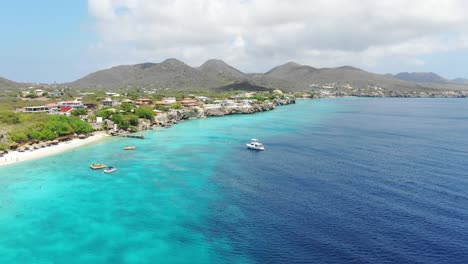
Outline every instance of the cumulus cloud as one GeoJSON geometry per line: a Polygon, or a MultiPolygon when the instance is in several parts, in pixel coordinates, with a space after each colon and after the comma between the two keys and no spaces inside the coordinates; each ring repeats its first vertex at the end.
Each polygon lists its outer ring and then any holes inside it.
{"type": "Polygon", "coordinates": [[[465,28],[468,18],[464,11],[468,6],[464,0],[378,0],[290,0],[88,0],[89,12],[95,21],[95,29],[99,37],[99,42],[92,47],[96,55],[110,64],[135,63],[146,61],[159,61],[169,57],[175,57],[195,66],[211,58],[220,58],[235,66],[247,71],[262,71],[283,62],[294,61],[315,66],[336,66],[345,64],[371,68],[376,65],[385,63],[385,57],[400,58],[402,63],[413,64],[422,64],[420,56],[437,52],[466,47],[466,37],[468,32],[465,28]]]}

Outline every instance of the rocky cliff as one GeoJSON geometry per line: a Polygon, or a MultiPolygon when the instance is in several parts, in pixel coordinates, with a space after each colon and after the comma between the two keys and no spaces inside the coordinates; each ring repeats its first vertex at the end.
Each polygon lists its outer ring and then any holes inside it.
{"type": "Polygon", "coordinates": [[[295,99],[276,99],[270,102],[265,102],[253,104],[246,106],[233,106],[229,107],[207,108],[187,108],[175,110],[170,111],[166,113],[161,113],[156,116],[155,123],[158,126],[169,127],[173,124],[179,123],[184,120],[189,120],[217,116],[221,116],[235,114],[249,114],[266,111],[272,110],[276,108],[276,106],[282,105],[293,104],[295,103],[295,99]]]}

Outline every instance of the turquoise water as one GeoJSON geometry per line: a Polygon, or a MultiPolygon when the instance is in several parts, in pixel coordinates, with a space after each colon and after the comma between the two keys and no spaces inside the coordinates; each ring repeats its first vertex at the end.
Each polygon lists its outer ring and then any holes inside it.
{"type": "Polygon", "coordinates": [[[299,263],[410,263],[467,263],[468,228],[463,219],[468,219],[468,181],[466,177],[468,137],[463,135],[468,130],[467,101],[459,99],[335,99],[331,100],[303,101],[268,112],[251,115],[239,115],[184,122],[169,129],[147,132],[145,140],[113,138],[59,155],[0,168],[0,263],[299,263]],[[252,137],[260,138],[268,150],[260,153],[246,150],[245,145],[252,137]],[[91,163],[103,163],[117,167],[118,171],[110,175],[88,169],[91,163]],[[136,145],[136,151],[122,151],[124,145],[136,145]]]}
{"type": "MultiPolygon", "coordinates": [[[[244,150],[244,144],[254,136],[289,132],[293,129],[276,122],[284,122],[287,106],[278,111],[284,115],[269,113],[189,121],[170,128],[146,133],[146,140],[115,138],[59,155],[8,167],[0,168],[1,205],[0,228],[0,263],[137,263],[163,260],[167,263],[189,262],[193,263],[222,262],[250,263],[249,257],[234,251],[227,236],[208,236],[206,222],[211,216],[210,205],[223,199],[223,191],[213,181],[216,168],[228,159],[231,149],[244,150]],[[88,169],[90,163],[103,163],[117,167],[118,171],[110,175],[88,169]],[[122,151],[124,145],[136,145],[137,151],[122,151]]],[[[234,206],[222,209],[227,210],[231,223],[244,216],[234,206]]]]}

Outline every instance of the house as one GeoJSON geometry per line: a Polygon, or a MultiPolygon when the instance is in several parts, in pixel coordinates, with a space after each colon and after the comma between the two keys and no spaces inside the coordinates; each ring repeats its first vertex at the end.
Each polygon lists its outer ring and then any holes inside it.
{"type": "Polygon", "coordinates": [[[245,92],[247,93],[243,93],[230,97],[236,99],[245,98],[249,98],[253,97],[256,93],[257,92],[245,92]]]}
{"type": "Polygon", "coordinates": [[[176,98],[174,97],[165,97],[167,98],[163,98],[162,101],[165,101],[171,103],[176,103],[176,98]]]}
{"type": "Polygon", "coordinates": [[[110,98],[105,98],[102,102],[103,106],[109,107],[114,106],[114,100],[113,100],[110,98]]]}
{"type": "Polygon", "coordinates": [[[131,100],[129,99],[125,99],[120,102],[125,103],[129,103],[133,104],[134,102],[131,100]]]}
{"type": "Polygon", "coordinates": [[[45,106],[50,108],[50,112],[57,111],[59,110],[59,105],[55,103],[49,103],[51,104],[46,104],[45,106]]]}
{"type": "Polygon", "coordinates": [[[47,106],[31,106],[29,107],[24,107],[23,112],[28,113],[36,113],[45,112],[49,112],[51,108],[47,106]]]}
{"type": "Polygon", "coordinates": [[[198,106],[198,101],[194,99],[188,98],[186,98],[181,101],[180,102],[181,105],[185,107],[189,107],[198,106]]]}
{"type": "Polygon", "coordinates": [[[246,107],[250,107],[253,102],[254,104],[254,100],[246,99],[242,100],[240,100],[239,103],[240,106],[246,107]]]}
{"type": "Polygon", "coordinates": [[[173,105],[173,102],[164,101],[163,99],[163,101],[159,101],[155,102],[155,105],[158,106],[165,106],[169,107],[172,103],[173,105]]]}
{"type": "Polygon", "coordinates": [[[95,104],[87,103],[89,104],[84,104],[85,107],[89,109],[95,109],[96,108],[96,104],[95,104]]]}
{"type": "Polygon", "coordinates": [[[201,96],[196,96],[195,98],[200,101],[205,102],[211,99],[209,97],[201,96]]]}
{"type": "Polygon", "coordinates": [[[67,112],[70,110],[74,109],[78,109],[85,108],[85,107],[81,101],[75,100],[73,101],[67,101],[59,102],[58,105],[59,107],[61,112],[67,112]]]}
{"type": "Polygon", "coordinates": [[[65,109],[62,111],[62,107],[61,109],[61,112],[64,112],[62,113],[67,116],[71,116],[71,111],[75,110],[74,109],[66,107],[63,107],[68,109],[65,109]]]}
{"type": "Polygon", "coordinates": [[[274,94],[279,95],[283,95],[283,92],[279,89],[275,89],[273,92],[274,94]]]}
{"type": "Polygon", "coordinates": [[[45,91],[41,89],[37,89],[33,91],[35,92],[34,93],[35,95],[40,97],[41,95],[42,97],[45,91]]]}
{"type": "Polygon", "coordinates": [[[151,104],[151,99],[145,98],[141,98],[136,100],[136,104],[142,105],[143,104],[151,104]]]}
{"type": "Polygon", "coordinates": [[[106,92],[107,97],[108,96],[115,97],[120,97],[120,94],[111,92],[106,92]]]}
{"type": "Polygon", "coordinates": [[[220,109],[222,106],[219,104],[206,104],[202,107],[205,109],[220,109]]]}
{"type": "Polygon", "coordinates": [[[222,100],[218,102],[222,105],[220,106],[229,107],[236,106],[236,102],[233,100],[222,100]]]}

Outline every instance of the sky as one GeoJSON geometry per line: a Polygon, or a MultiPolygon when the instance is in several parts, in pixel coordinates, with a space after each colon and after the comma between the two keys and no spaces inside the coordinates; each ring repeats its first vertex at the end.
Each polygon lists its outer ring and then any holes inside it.
{"type": "Polygon", "coordinates": [[[119,65],[162,61],[168,58],[177,58],[192,66],[198,66],[208,59],[221,59],[244,72],[264,72],[276,66],[291,61],[316,67],[333,67],[349,65],[376,73],[421,72],[434,72],[448,78],[468,77],[468,1],[460,0],[288,0],[75,0],[71,1],[55,0],[17,0],[1,2],[0,29],[2,36],[0,43],[0,76],[17,81],[59,83],[72,81],[97,70],[119,65]]]}

